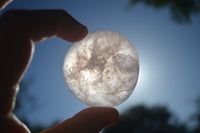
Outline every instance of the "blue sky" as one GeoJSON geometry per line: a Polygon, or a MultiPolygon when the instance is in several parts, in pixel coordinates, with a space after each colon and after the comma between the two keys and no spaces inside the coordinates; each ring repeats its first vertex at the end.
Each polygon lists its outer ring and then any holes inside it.
{"type": "MultiPolygon", "coordinates": [[[[200,95],[200,51],[200,19],[196,17],[192,18],[193,22],[190,24],[185,24],[181,25],[176,23],[170,19],[170,14],[168,8],[157,10],[139,4],[130,9],[127,8],[128,1],[120,0],[59,0],[55,1],[51,0],[16,0],[4,10],[13,9],[63,9],[67,11],[79,21],[88,27],[90,33],[102,30],[108,30],[120,33],[130,41],[135,47],[138,52],[140,64],[140,73],[138,83],[133,93],[128,99],[127,101],[116,107],[121,113],[130,107],[142,103],[150,106],[158,104],[165,105],[182,120],[187,120],[191,114],[195,111],[195,106],[194,102],[196,97],[200,95]]],[[[29,120],[36,124],[37,123],[50,124],[54,119],[63,120],[74,115],[74,114],[88,106],[83,103],[73,96],[71,92],[68,89],[64,81],[62,69],[63,61],[65,54],[72,44],[58,38],[54,38],[37,44],[35,46],[35,53],[31,64],[24,78],[25,80],[34,76],[34,80],[31,84],[29,92],[36,98],[40,106],[35,110],[24,110],[22,114],[26,112],[29,120]]]]}

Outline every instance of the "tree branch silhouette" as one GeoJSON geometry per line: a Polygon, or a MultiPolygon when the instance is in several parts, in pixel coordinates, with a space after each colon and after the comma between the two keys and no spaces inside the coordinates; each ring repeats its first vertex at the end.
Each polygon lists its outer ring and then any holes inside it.
{"type": "Polygon", "coordinates": [[[104,133],[189,133],[189,132],[186,127],[186,125],[178,122],[176,118],[166,107],[162,106],[157,106],[149,107],[145,105],[139,105],[131,108],[130,108],[121,115],[120,114],[120,118],[117,124],[113,126],[109,127],[104,130],[104,133]]]}
{"type": "Polygon", "coordinates": [[[200,14],[200,0],[130,0],[129,3],[129,8],[135,6],[136,4],[141,3],[145,4],[147,6],[152,7],[156,9],[160,9],[163,8],[168,7],[170,11],[172,20],[180,24],[188,23],[192,22],[192,16],[200,14]]]}

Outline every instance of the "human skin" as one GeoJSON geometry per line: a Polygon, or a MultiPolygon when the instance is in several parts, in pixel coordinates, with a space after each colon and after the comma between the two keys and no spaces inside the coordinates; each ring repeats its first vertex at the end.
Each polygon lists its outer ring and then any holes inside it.
{"type": "MultiPolygon", "coordinates": [[[[1,16],[0,21],[0,58],[1,62],[0,69],[1,76],[0,77],[1,84],[0,95],[0,132],[19,133],[26,133],[30,132],[28,128],[21,122],[17,118],[12,112],[14,108],[15,104],[16,96],[18,92],[19,88],[19,84],[30,62],[34,52],[34,43],[42,41],[46,39],[51,38],[56,36],[70,42],[75,42],[80,40],[85,37],[88,33],[88,29],[77,21],[70,15],[66,12],[62,10],[11,10],[13,11],[8,11],[1,16]]],[[[94,133],[99,131],[106,126],[116,123],[119,117],[119,113],[116,109],[108,107],[91,107],[81,111],[74,116],[55,126],[44,131],[44,133],[56,133],[54,132],[63,133],[72,132],[79,133],[94,133]]],[[[0,10],[4,8],[11,0],[0,0],[0,10]]]]}

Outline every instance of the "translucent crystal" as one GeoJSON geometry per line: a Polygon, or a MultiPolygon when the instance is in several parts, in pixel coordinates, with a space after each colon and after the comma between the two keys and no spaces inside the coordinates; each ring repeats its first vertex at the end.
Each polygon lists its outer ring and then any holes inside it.
{"type": "Polygon", "coordinates": [[[90,106],[106,106],[113,107],[119,105],[129,97],[133,91],[136,85],[138,79],[139,71],[139,65],[138,56],[136,50],[132,44],[126,39],[121,35],[117,33],[109,31],[98,31],[87,36],[82,40],[74,44],[68,51],[65,57],[63,66],[64,78],[68,87],[73,94],[79,99],[86,104],[90,106]]]}

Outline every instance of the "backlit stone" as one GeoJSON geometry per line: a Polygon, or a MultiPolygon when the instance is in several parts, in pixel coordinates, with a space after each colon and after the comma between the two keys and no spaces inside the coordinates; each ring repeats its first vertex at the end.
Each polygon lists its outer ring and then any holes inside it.
{"type": "Polygon", "coordinates": [[[107,106],[112,107],[116,106],[120,104],[128,98],[133,91],[136,85],[138,79],[139,71],[139,65],[138,56],[135,48],[129,41],[119,34],[114,32],[108,31],[100,31],[88,35],[82,40],[74,44],[68,51],[65,57],[63,66],[64,78],[70,91],[79,99],[86,104],[90,106],[107,106]]]}

